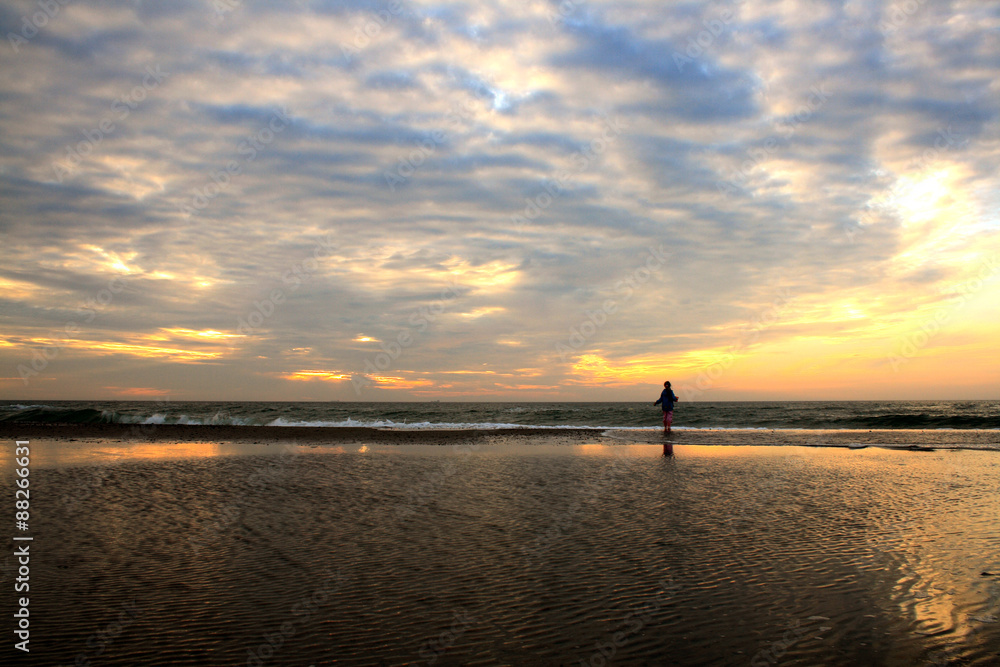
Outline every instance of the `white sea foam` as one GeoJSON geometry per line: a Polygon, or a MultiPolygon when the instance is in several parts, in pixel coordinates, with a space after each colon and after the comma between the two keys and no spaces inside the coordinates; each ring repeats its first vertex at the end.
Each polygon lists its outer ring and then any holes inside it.
{"type": "Polygon", "coordinates": [[[358,427],[403,430],[425,430],[429,429],[446,430],[462,430],[529,429],[562,430],[571,429],[606,430],[610,427],[598,426],[558,425],[531,425],[512,423],[462,423],[440,422],[397,422],[390,420],[358,421],[350,418],[340,421],[289,421],[282,418],[278,418],[265,425],[270,426],[305,427],[358,427]]]}

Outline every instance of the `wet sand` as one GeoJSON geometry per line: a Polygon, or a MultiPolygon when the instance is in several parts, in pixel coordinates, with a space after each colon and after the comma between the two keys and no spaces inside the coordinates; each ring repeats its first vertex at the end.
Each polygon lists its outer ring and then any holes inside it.
{"type": "Polygon", "coordinates": [[[296,442],[332,444],[347,442],[366,442],[384,444],[436,444],[443,445],[491,437],[508,435],[546,437],[558,434],[568,437],[593,437],[601,433],[592,429],[543,429],[523,428],[448,430],[444,429],[408,430],[396,430],[365,427],[251,426],[229,425],[149,424],[56,424],[6,423],[0,422],[0,438],[90,439],[133,441],[188,442],[195,441],[260,442],[296,442]]]}
{"type": "MultiPolygon", "coordinates": [[[[548,433],[550,438],[498,433],[413,445],[377,442],[245,445],[207,456],[197,453],[210,443],[155,441],[163,453],[180,446],[186,457],[121,458],[126,443],[37,440],[31,446],[106,451],[86,464],[41,465],[32,472],[32,664],[183,665],[914,665],[988,665],[1000,651],[1000,520],[1000,453],[972,451],[909,452],[887,449],[674,445],[674,456],[663,458],[661,444],[627,443],[605,436],[548,433]]],[[[13,494],[10,471],[4,478],[5,493],[13,494]]]]}
{"type": "Polygon", "coordinates": [[[336,444],[348,443],[448,445],[467,442],[491,442],[499,438],[539,442],[601,442],[610,439],[626,443],[710,445],[735,445],[843,447],[874,446],[906,448],[945,448],[1000,449],[1000,431],[976,429],[951,430],[947,429],[845,430],[817,429],[676,429],[667,437],[658,429],[531,428],[465,429],[397,429],[362,427],[320,427],[154,424],[41,424],[0,422],[0,439],[41,438],[52,440],[76,440],[137,442],[210,442],[336,444]]]}

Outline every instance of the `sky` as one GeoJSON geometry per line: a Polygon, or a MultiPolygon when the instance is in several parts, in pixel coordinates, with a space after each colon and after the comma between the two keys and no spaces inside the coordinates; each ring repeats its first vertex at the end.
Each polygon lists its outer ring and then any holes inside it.
{"type": "Polygon", "coordinates": [[[897,0],[450,2],[176,0],[171,2],[38,0],[0,4],[0,399],[653,401],[665,379],[684,400],[998,399],[1000,383],[1000,6],[993,2],[897,0]]]}

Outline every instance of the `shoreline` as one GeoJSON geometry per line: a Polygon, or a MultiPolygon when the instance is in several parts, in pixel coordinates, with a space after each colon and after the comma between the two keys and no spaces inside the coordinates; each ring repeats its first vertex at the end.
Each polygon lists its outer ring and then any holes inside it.
{"type": "Polygon", "coordinates": [[[170,424],[125,424],[105,423],[93,424],[0,423],[0,438],[42,438],[56,440],[91,439],[158,442],[171,441],[183,442],[204,441],[254,442],[259,443],[263,441],[321,443],[365,442],[377,444],[450,444],[496,436],[550,437],[559,435],[584,440],[584,436],[600,438],[602,431],[594,429],[546,429],[530,428],[393,430],[370,427],[265,426],[170,424]]]}
{"type": "Polygon", "coordinates": [[[641,430],[578,428],[543,428],[531,427],[483,429],[398,429],[371,427],[275,426],[243,425],[151,424],[89,423],[85,424],[0,422],[0,438],[13,440],[31,438],[59,441],[91,440],[157,442],[198,442],[211,441],[261,444],[297,442],[311,444],[365,443],[384,445],[422,444],[427,445],[448,445],[489,440],[533,442],[557,440],[569,444],[601,443],[694,445],[739,446],[744,445],[833,447],[850,448],[879,447],[916,450],[947,449],[1000,450],[1000,431],[991,430],[911,429],[872,430],[852,429],[679,429],[665,437],[656,426],[641,430]]]}

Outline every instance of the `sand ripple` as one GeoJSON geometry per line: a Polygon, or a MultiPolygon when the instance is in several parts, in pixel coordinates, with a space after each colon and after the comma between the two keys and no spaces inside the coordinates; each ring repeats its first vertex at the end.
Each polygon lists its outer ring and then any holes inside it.
{"type": "Polygon", "coordinates": [[[433,455],[344,453],[233,457],[121,464],[97,482],[86,468],[40,470],[35,478],[38,561],[33,561],[32,612],[39,664],[73,664],[80,657],[104,665],[341,664],[597,665],[604,664],[696,665],[739,664],[835,665],[988,664],[1000,645],[997,578],[979,575],[998,568],[996,476],[992,452],[925,453],[771,448],[770,453],[680,453],[672,459],[602,455],[528,456],[484,448],[433,455]]]}

